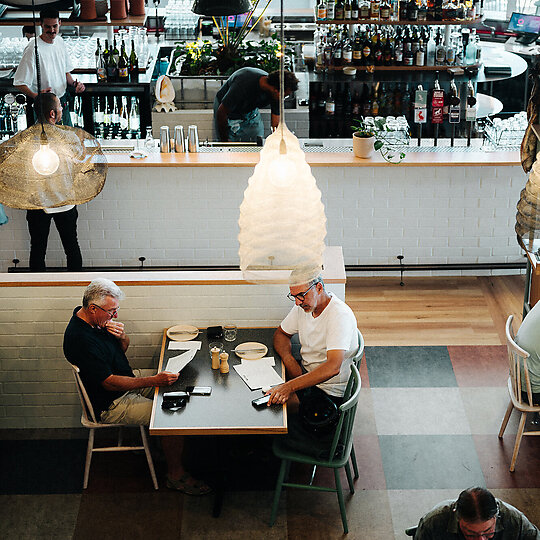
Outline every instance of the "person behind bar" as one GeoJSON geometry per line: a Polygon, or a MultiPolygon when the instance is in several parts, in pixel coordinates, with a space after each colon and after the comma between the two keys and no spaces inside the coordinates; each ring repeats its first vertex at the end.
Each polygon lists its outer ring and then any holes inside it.
{"type": "MultiPolygon", "coordinates": [[[[350,365],[359,345],[356,319],[350,307],[331,293],[326,292],[320,269],[314,269],[312,279],[301,285],[290,285],[289,299],[296,303],[274,334],[274,350],[278,353],[285,365],[288,377],[288,381],[271,389],[269,405],[286,403],[295,393],[301,403],[304,399],[328,398],[340,406],[350,373],[350,365]],[[292,354],[291,339],[294,334],[298,334],[300,345],[301,365],[292,354]]],[[[289,283],[295,283],[297,272],[292,271],[289,283]]]]}
{"type": "MultiPolygon", "coordinates": [[[[58,207],[39,210],[28,210],[26,215],[31,243],[29,263],[30,269],[36,271],[44,271],[46,267],[45,260],[51,221],[54,220],[57,229],[66,255],[68,270],[75,271],[82,269],[82,257],[77,236],[77,224],[78,212],[75,205],[66,205],[58,207]]],[[[38,119],[44,123],[56,124],[62,117],[62,106],[57,96],[52,93],[43,93],[36,97],[34,105],[38,119]]]]}
{"type": "MultiPolygon", "coordinates": [[[[278,70],[269,74],[261,69],[250,67],[246,67],[238,70],[230,76],[217,93],[214,102],[214,137],[223,142],[256,142],[257,137],[263,137],[264,133],[263,122],[259,112],[260,108],[271,106],[271,126],[274,130],[279,123],[280,76],[278,70]]],[[[284,71],[285,97],[298,89],[298,80],[292,72],[284,71]]]]}
{"type": "Polygon", "coordinates": [[[37,38],[39,59],[41,92],[52,92],[59,97],[63,110],[62,125],[72,126],[69,110],[69,104],[66,90],[68,86],[72,86],[77,94],[85,91],[85,85],[72,78],[71,73],[74,67],[68,53],[62,37],[58,35],[61,24],[58,10],[51,7],[44,7],[40,13],[40,21],[42,29],[42,33],[39,37],[30,39],[25,49],[20,63],[15,73],[13,84],[23,93],[32,99],[36,98],[38,89],[35,53],[35,40],[37,38]]]}
{"type": "Polygon", "coordinates": [[[437,505],[420,520],[415,536],[415,540],[451,540],[455,539],[480,540],[488,539],[503,540],[540,540],[540,532],[527,518],[524,514],[512,506],[496,498],[486,489],[479,487],[474,487],[462,491],[457,500],[448,500],[437,505]]]}
{"type": "MultiPolygon", "coordinates": [[[[92,281],[85,290],[81,306],[76,307],[64,334],[63,348],[66,359],[80,369],[80,375],[97,417],[104,423],[119,423],[129,425],[149,425],[152,408],[153,386],[169,386],[177,381],[179,374],[165,371],[146,377],[141,369],[136,377],[125,354],[130,343],[123,323],[115,321],[124,294],[114,282],[104,278],[99,278],[92,281]]],[[[181,458],[184,440],[182,436],[166,436],[161,438],[168,469],[167,478],[167,487],[191,495],[204,495],[212,490],[203,482],[195,479],[184,469],[181,458]]]]}

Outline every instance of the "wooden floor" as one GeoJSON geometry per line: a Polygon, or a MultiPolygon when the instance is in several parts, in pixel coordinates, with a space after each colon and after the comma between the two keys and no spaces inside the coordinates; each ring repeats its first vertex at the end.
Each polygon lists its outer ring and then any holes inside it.
{"type": "Polygon", "coordinates": [[[517,323],[521,322],[521,318],[525,280],[523,275],[510,276],[476,277],[406,277],[404,286],[399,286],[399,279],[394,277],[374,278],[347,278],[346,300],[355,313],[359,327],[368,346],[395,345],[504,345],[504,325],[509,314],[514,314],[517,323]]]}

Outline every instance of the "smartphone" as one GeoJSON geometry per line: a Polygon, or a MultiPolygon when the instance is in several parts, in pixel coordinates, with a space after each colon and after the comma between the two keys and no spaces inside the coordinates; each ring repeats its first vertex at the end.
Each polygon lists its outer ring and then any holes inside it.
{"type": "Polygon", "coordinates": [[[163,395],[163,400],[165,401],[170,400],[189,399],[189,394],[186,392],[180,391],[176,391],[178,392],[165,392],[163,395]]]}
{"type": "Polygon", "coordinates": [[[186,388],[186,392],[191,395],[210,395],[212,391],[212,387],[210,386],[187,386],[186,388]]]}
{"type": "Polygon", "coordinates": [[[162,405],[162,409],[167,410],[175,411],[186,406],[187,402],[187,398],[179,398],[175,399],[163,400],[162,405]]]}
{"type": "Polygon", "coordinates": [[[252,400],[252,405],[257,408],[261,407],[266,406],[270,398],[270,394],[252,400]]]}

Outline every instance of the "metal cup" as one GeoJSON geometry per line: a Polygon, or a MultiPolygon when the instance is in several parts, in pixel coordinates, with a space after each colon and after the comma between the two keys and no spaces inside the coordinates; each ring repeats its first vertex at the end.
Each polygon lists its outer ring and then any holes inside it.
{"type": "Polygon", "coordinates": [[[186,152],[183,126],[178,125],[174,127],[174,151],[178,153],[182,153],[186,152]]]}
{"type": "Polygon", "coordinates": [[[199,152],[199,146],[198,129],[196,125],[189,125],[188,130],[188,152],[199,152]]]}
{"type": "Polygon", "coordinates": [[[169,153],[170,151],[170,144],[169,127],[167,126],[161,126],[160,129],[160,152],[163,153],[169,153]]]}

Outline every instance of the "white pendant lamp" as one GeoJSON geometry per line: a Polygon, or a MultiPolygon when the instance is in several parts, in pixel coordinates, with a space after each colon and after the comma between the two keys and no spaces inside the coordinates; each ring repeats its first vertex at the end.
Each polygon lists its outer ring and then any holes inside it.
{"type": "Polygon", "coordinates": [[[240,266],[245,280],[256,283],[287,283],[291,270],[295,270],[295,278],[299,284],[306,283],[313,275],[313,268],[322,269],[323,253],[325,248],[324,239],[326,235],[326,218],[320,192],[298,140],[287,128],[284,121],[284,51],[283,26],[283,0],[281,0],[280,110],[280,123],[276,131],[267,138],[254,172],[248,182],[240,208],[239,227],[239,248],[240,266]]]}

